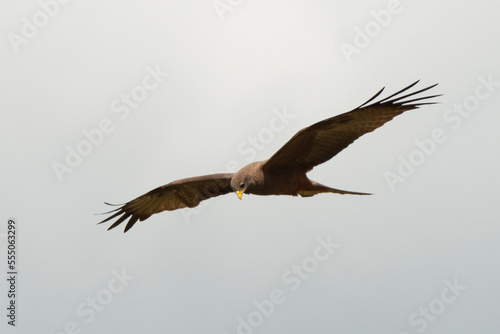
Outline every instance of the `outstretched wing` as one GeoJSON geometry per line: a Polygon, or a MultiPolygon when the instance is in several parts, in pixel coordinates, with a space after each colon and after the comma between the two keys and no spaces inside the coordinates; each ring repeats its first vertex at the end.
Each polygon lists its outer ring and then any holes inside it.
{"type": "Polygon", "coordinates": [[[361,136],[374,130],[406,111],[417,108],[422,105],[433,104],[437,102],[421,102],[441,95],[417,97],[415,96],[434,87],[438,84],[410,93],[402,95],[420,81],[416,82],[388,97],[377,102],[369,104],[381,94],[384,88],[367,101],[357,108],[349,112],[323,120],[299,131],[266,162],[263,167],[269,171],[278,171],[283,168],[287,169],[294,168],[304,171],[309,171],[315,166],[327,161],[336,155],[361,136]]]}
{"type": "Polygon", "coordinates": [[[232,173],[222,173],[177,180],[157,188],[131,201],[116,209],[105,213],[114,213],[109,217],[98,223],[100,224],[106,222],[114,218],[119,217],[108,229],[112,229],[120,224],[130,217],[123,232],[127,232],[138,220],[142,221],[148,218],[152,215],[167,210],[171,211],[182,208],[190,208],[195,207],[202,201],[214,197],[232,192],[230,184],[232,173]]]}

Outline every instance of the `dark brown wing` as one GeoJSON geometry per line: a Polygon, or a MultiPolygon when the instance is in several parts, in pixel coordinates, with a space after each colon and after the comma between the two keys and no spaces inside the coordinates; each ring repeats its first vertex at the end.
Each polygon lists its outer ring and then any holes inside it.
{"type": "Polygon", "coordinates": [[[269,171],[282,169],[295,168],[305,171],[309,171],[315,166],[327,161],[336,155],[361,136],[374,130],[406,111],[417,108],[422,105],[431,104],[436,102],[418,102],[439,96],[435,95],[420,97],[415,96],[436,86],[436,84],[412,93],[401,95],[420,82],[418,81],[382,100],[369,104],[383,92],[383,88],[369,100],[357,108],[349,112],[321,121],[299,131],[262,166],[269,171]]]}
{"type": "Polygon", "coordinates": [[[110,230],[117,226],[130,217],[123,232],[127,232],[138,220],[142,221],[148,218],[152,215],[167,210],[174,210],[182,208],[190,208],[195,207],[202,201],[214,197],[232,192],[230,184],[233,173],[222,173],[189,178],[174,181],[166,185],[157,188],[129,202],[118,208],[107,213],[115,213],[98,224],[106,222],[116,217],[120,217],[107,229],[110,230]]]}

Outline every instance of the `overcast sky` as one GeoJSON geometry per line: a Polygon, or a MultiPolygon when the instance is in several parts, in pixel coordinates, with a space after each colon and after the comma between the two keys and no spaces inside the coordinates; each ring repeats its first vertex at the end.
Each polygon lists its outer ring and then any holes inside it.
{"type": "MultiPolygon", "coordinates": [[[[202,333],[207,334],[266,333],[499,333],[500,219],[499,199],[500,139],[500,86],[499,5],[497,1],[462,2],[450,1],[293,1],[289,0],[91,1],[45,0],[1,3],[0,117],[1,189],[0,258],[7,259],[7,221],[12,217],[17,227],[16,329],[7,324],[8,286],[6,279],[0,279],[1,333],[202,333]],[[361,197],[326,194],[310,198],[238,196],[230,194],[206,202],[196,209],[160,213],[138,223],[125,235],[121,226],[107,233],[107,225],[95,225],[104,217],[94,215],[111,209],[103,202],[124,203],[160,185],[181,178],[218,172],[230,172],[251,161],[267,159],[301,128],[357,107],[384,86],[386,97],[420,78],[419,88],[439,83],[432,91],[441,103],[405,113],[371,134],[364,136],[332,160],[314,169],[308,177],[331,187],[375,194],[361,197]]],[[[0,276],[8,277],[4,259],[0,276]]]]}

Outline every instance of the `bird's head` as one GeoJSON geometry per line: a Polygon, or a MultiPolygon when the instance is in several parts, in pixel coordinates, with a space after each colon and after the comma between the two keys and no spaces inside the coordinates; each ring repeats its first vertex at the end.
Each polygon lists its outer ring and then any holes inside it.
{"type": "Polygon", "coordinates": [[[243,167],[234,174],[231,180],[231,186],[240,200],[242,199],[242,196],[245,191],[248,193],[253,189],[260,174],[261,174],[260,165],[259,163],[252,163],[243,167]]]}
{"type": "Polygon", "coordinates": [[[240,200],[242,199],[242,195],[246,190],[247,189],[250,182],[250,180],[249,175],[244,173],[240,170],[234,175],[233,176],[231,180],[231,186],[240,200]]]}

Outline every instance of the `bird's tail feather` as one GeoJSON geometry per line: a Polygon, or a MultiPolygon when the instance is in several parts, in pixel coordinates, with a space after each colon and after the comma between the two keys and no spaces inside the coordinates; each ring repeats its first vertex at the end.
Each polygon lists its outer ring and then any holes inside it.
{"type": "Polygon", "coordinates": [[[369,193],[355,192],[337,189],[328,187],[313,181],[311,181],[312,184],[310,188],[299,191],[299,195],[303,197],[308,197],[313,196],[320,193],[336,193],[340,194],[359,195],[372,195],[369,193]]]}

